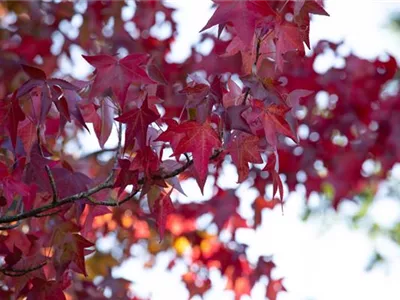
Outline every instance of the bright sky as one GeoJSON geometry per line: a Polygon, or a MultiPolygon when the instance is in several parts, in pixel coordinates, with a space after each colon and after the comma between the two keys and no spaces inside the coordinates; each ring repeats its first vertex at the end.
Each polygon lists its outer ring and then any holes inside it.
{"type": "MultiPolygon", "coordinates": [[[[290,196],[286,203],[283,217],[280,208],[263,213],[263,226],[255,232],[244,232],[241,236],[243,240],[250,245],[250,253],[253,260],[260,255],[273,255],[278,268],[277,277],[285,276],[284,283],[289,293],[280,293],[279,300],[337,300],[372,299],[398,300],[400,296],[400,248],[386,239],[371,240],[363,229],[352,229],[344,216],[353,214],[357,209],[354,204],[348,203],[342,206],[339,216],[328,210],[304,223],[299,219],[303,206],[301,192],[290,196]],[[369,272],[364,271],[375,248],[388,259],[388,264],[379,266],[369,272]]],[[[314,45],[319,39],[338,41],[345,39],[348,49],[361,56],[372,58],[387,51],[400,59],[400,34],[393,34],[388,28],[389,14],[400,10],[400,1],[381,1],[355,0],[341,1],[327,0],[325,9],[330,13],[331,17],[316,17],[311,28],[311,41],[314,45]]],[[[140,259],[132,259],[117,273],[135,281],[135,286],[146,296],[151,291],[152,299],[187,299],[187,294],[178,277],[164,272],[165,268],[164,261],[161,257],[158,269],[143,272],[140,268],[140,259]]],[[[189,53],[190,45],[200,40],[198,33],[211,15],[210,1],[182,0],[169,1],[172,6],[179,7],[176,17],[180,24],[178,39],[172,50],[171,59],[180,60],[189,53]]],[[[387,226],[400,219],[400,210],[397,199],[382,197],[374,206],[370,218],[387,226]]],[[[217,288],[207,294],[205,299],[230,299],[231,294],[223,291],[223,282],[213,275],[214,282],[217,288]]],[[[252,192],[242,188],[240,194],[244,202],[241,208],[241,213],[250,214],[249,204],[255,197],[252,192]]],[[[193,182],[188,181],[182,186],[190,198],[199,199],[200,192],[193,182]]],[[[228,176],[236,171],[228,167],[226,179],[221,185],[233,188],[236,177],[228,176]]],[[[264,290],[259,286],[252,295],[251,299],[264,299],[264,290]]],[[[322,70],[332,63],[328,57],[319,63],[322,70]]],[[[400,181],[400,167],[395,170],[395,175],[400,181]]],[[[138,247],[135,251],[143,257],[144,252],[138,247]]],[[[113,243],[105,241],[101,244],[105,247],[113,243]]],[[[318,197],[311,201],[318,206],[318,197]]],[[[94,138],[89,144],[97,145],[94,138]]],[[[109,143],[114,144],[114,140],[110,139],[109,143]]]]}

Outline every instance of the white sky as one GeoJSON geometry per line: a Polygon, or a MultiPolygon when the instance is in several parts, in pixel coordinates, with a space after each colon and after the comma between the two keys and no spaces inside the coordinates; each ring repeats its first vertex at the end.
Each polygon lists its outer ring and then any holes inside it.
{"type": "MultiPolygon", "coordinates": [[[[280,293],[279,300],[336,300],[375,299],[396,300],[400,299],[400,247],[384,239],[371,240],[362,229],[351,229],[344,216],[352,214],[356,209],[355,205],[348,203],[342,206],[340,214],[336,215],[329,210],[305,223],[298,219],[304,204],[300,194],[292,194],[286,202],[284,217],[279,208],[263,213],[263,226],[255,232],[246,232],[241,236],[250,246],[251,257],[273,254],[278,268],[276,276],[285,276],[284,283],[289,293],[280,293]],[[388,264],[376,268],[369,272],[364,271],[375,248],[381,251],[388,260],[388,264]]],[[[316,17],[311,28],[311,41],[313,45],[320,39],[338,41],[345,39],[346,43],[355,54],[368,58],[372,58],[387,51],[400,59],[400,34],[394,34],[388,29],[389,13],[400,10],[400,2],[394,1],[343,0],[339,1],[326,1],[326,10],[330,13],[331,17],[316,17]]],[[[141,290],[144,296],[151,291],[153,299],[187,299],[187,294],[178,277],[164,272],[163,259],[160,259],[160,267],[155,270],[141,271],[140,260],[133,259],[117,273],[135,281],[135,286],[141,290]]],[[[189,53],[190,45],[200,40],[198,33],[212,14],[209,0],[167,1],[181,10],[175,14],[180,24],[178,40],[172,49],[173,53],[171,59],[180,60],[189,53]]],[[[400,219],[400,211],[397,199],[380,199],[374,206],[371,218],[389,226],[400,219]]],[[[223,282],[215,278],[217,288],[206,295],[206,299],[230,299],[231,294],[223,291],[223,282]]],[[[190,198],[200,199],[200,192],[193,182],[189,181],[182,186],[190,198]]],[[[252,299],[264,299],[264,289],[259,287],[252,293],[252,299]]],[[[232,188],[237,177],[227,176],[222,185],[232,188]]],[[[248,201],[254,199],[254,195],[242,189],[240,194],[248,201]]],[[[95,137],[90,143],[87,135],[85,139],[91,146],[86,151],[91,152],[97,143],[95,137]]],[[[328,67],[331,63],[327,57],[327,61],[321,61],[321,68],[328,67]]],[[[244,213],[251,213],[244,204],[241,208],[244,213]]],[[[115,143],[111,138],[109,144],[115,143]]],[[[228,168],[227,174],[232,174],[228,168]]]]}

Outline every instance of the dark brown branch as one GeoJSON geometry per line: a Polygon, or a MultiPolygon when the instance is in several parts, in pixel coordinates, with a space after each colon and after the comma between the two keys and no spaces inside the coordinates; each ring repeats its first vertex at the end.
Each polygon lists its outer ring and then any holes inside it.
{"type": "MultiPolygon", "coordinates": [[[[71,203],[75,202],[82,199],[88,199],[92,195],[102,190],[114,187],[113,186],[113,182],[114,172],[111,172],[110,174],[104,182],[94,187],[87,190],[87,191],[78,193],[74,195],[66,197],[54,203],[54,202],[31,210],[29,211],[12,216],[4,216],[0,218],[0,224],[9,223],[25,219],[32,217],[43,216],[41,214],[48,211],[62,206],[71,203]]],[[[193,159],[186,161],[186,164],[170,173],[162,175],[156,175],[152,177],[156,180],[171,178],[183,172],[193,164],[193,159]]],[[[124,202],[128,201],[130,199],[124,199],[118,203],[116,202],[97,202],[97,205],[114,206],[120,205],[124,202]]],[[[218,157],[223,151],[219,150],[214,152],[214,153],[209,159],[212,160],[218,157]]],[[[143,184],[144,180],[140,180],[138,184],[143,184]]]]}
{"type": "Polygon", "coordinates": [[[7,225],[3,226],[0,226],[0,230],[8,230],[13,229],[19,226],[21,222],[19,221],[14,224],[7,225]]]}
{"type": "MultiPolygon", "coordinates": [[[[58,198],[57,194],[57,190],[55,182],[54,177],[49,166],[47,165],[45,165],[45,169],[48,176],[52,191],[53,197],[53,203],[56,202],[57,202],[58,198]]],[[[44,154],[41,142],[40,135],[40,126],[37,126],[37,135],[38,145],[39,151],[42,157],[44,157],[44,154]]]]}
{"type": "Polygon", "coordinates": [[[257,39],[256,50],[256,58],[254,64],[255,67],[257,67],[257,65],[260,55],[261,39],[259,38],[257,39]]]}
{"type": "Polygon", "coordinates": [[[57,210],[53,212],[46,213],[40,214],[35,215],[34,217],[39,218],[41,218],[55,215],[62,211],[60,208],[59,210],[57,210]]]}
{"type": "Polygon", "coordinates": [[[88,154],[87,154],[80,158],[81,159],[83,160],[93,156],[94,156],[98,157],[97,156],[107,152],[113,152],[118,151],[118,147],[113,147],[115,148],[109,148],[101,149],[97,151],[92,152],[88,154]]]}
{"type": "Polygon", "coordinates": [[[55,180],[49,166],[47,165],[46,164],[45,168],[47,175],[48,175],[51,187],[53,196],[53,203],[57,202],[58,198],[57,189],[56,185],[55,180]]]}
{"type": "Polygon", "coordinates": [[[42,263],[36,266],[25,269],[0,269],[0,272],[7,276],[13,277],[17,277],[22,276],[28,273],[32,272],[41,268],[45,265],[46,265],[46,262],[42,262],[42,263]]]}
{"type": "Polygon", "coordinates": [[[12,216],[5,216],[0,218],[0,224],[8,223],[17,221],[36,216],[53,209],[67,204],[72,203],[81,199],[84,199],[104,189],[111,188],[114,186],[110,181],[112,181],[113,171],[107,178],[104,182],[94,187],[87,190],[88,191],[78,193],[74,195],[66,197],[62,199],[57,202],[48,204],[26,212],[12,216]]]}
{"type": "Polygon", "coordinates": [[[122,200],[118,202],[119,201],[102,201],[98,202],[90,199],[88,200],[94,205],[98,205],[114,207],[119,206],[128,201],[132,199],[140,190],[141,189],[136,189],[138,190],[135,190],[130,194],[127,196],[122,200]]]}

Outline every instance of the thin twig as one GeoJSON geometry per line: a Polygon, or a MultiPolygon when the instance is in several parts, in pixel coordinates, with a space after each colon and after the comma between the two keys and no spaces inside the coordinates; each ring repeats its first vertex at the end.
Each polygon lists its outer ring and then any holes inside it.
{"type": "Polygon", "coordinates": [[[57,189],[56,185],[55,180],[49,166],[47,165],[46,164],[45,168],[47,175],[48,175],[51,187],[53,196],[53,203],[57,202],[58,198],[57,189]]]}
{"type": "MultiPolygon", "coordinates": [[[[47,165],[45,165],[45,169],[48,176],[52,191],[53,199],[53,203],[57,202],[58,198],[57,194],[57,190],[55,180],[51,170],[49,166],[47,165]]],[[[40,126],[37,126],[37,133],[38,145],[39,151],[42,157],[44,157],[44,154],[43,149],[41,144],[40,133],[40,126]]]]}
{"type": "Polygon", "coordinates": [[[0,230],[8,230],[13,229],[19,226],[21,222],[19,221],[14,224],[7,225],[3,226],[0,226],[0,230]]]}
{"type": "Polygon", "coordinates": [[[53,212],[40,214],[38,214],[33,217],[40,218],[41,218],[55,215],[61,212],[63,210],[61,209],[57,210],[53,212]]]}
{"type": "Polygon", "coordinates": [[[0,218],[0,224],[8,223],[17,221],[25,219],[39,215],[44,212],[46,212],[53,209],[88,197],[104,189],[111,188],[113,187],[113,184],[109,182],[112,177],[112,172],[104,182],[94,187],[87,190],[88,191],[78,193],[64,198],[55,203],[51,203],[31,210],[23,213],[12,216],[4,216],[0,218]]]}
{"type": "Polygon", "coordinates": [[[106,148],[95,151],[87,154],[80,158],[82,160],[86,159],[93,156],[97,156],[107,152],[113,152],[118,151],[118,147],[113,147],[115,148],[106,148]]]}
{"type": "Polygon", "coordinates": [[[36,266],[30,268],[24,269],[0,269],[0,272],[7,276],[13,277],[17,277],[22,276],[28,273],[32,272],[41,268],[45,265],[46,265],[46,262],[42,262],[42,263],[36,266]]]}
{"type": "Polygon", "coordinates": [[[261,39],[259,38],[257,39],[256,50],[256,58],[254,64],[255,67],[257,67],[257,65],[260,55],[261,39]]]}
{"type": "Polygon", "coordinates": [[[106,206],[115,207],[119,206],[133,198],[140,190],[141,189],[137,189],[127,196],[122,200],[118,202],[119,201],[102,201],[98,202],[94,200],[89,198],[89,201],[94,205],[99,205],[106,206]]]}

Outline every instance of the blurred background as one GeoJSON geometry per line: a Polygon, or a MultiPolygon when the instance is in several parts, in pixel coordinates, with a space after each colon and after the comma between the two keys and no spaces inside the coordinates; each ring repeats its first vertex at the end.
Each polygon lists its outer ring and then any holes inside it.
{"type": "MultiPolygon", "coordinates": [[[[263,225],[256,230],[239,230],[238,239],[249,246],[249,256],[272,255],[277,266],[276,278],[284,276],[284,284],[288,292],[278,294],[278,300],[329,300],[378,299],[397,300],[400,296],[400,164],[397,164],[393,169],[389,180],[381,185],[375,199],[370,199],[362,204],[346,201],[339,206],[339,210],[335,212],[322,197],[312,194],[306,207],[304,191],[300,190],[289,195],[286,200],[283,215],[280,207],[263,211],[263,225]]],[[[343,56],[353,53],[362,58],[372,59],[389,53],[400,60],[400,3],[396,1],[345,1],[325,0],[325,8],[331,17],[313,16],[310,35],[312,45],[323,39],[336,42],[344,41],[344,45],[340,49],[343,56]]],[[[151,295],[152,299],[165,299],[165,295],[172,299],[187,299],[187,292],[179,277],[166,271],[167,257],[160,256],[157,262],[157,268],[132,273],[131,270],[141,268],[142,262],[137,258],[131,260],[115,273],[134,281],[135,291],[142,291],[142,296],[151,295]]],[[[171,61],[182,61],[189,56],[191,47],[199,42],[200,36],[194,33],[200,30],[213,11],[212,2],[207,0],[197,1],[176,1],[166,1],[170,6],[179,9],[174,15],[178,24],[179,35],[172,47],[171,61]]],[[[233,294],[224,290],[224,281],[216,275],[213,281],[214,285],[213,289],[205,295],[204,299],[233,299],[233,294]]],[[[321,73],[333,66],[339,67],[342,62],[332,54],[318,58],[314,68],[321,73]]],[[[233,188],[237,187],[234,167],[227,165],[225,172],[225,181],[220,183],[222,187],[233,188]]],[[[181,186],[187,193],[189,199],[199,199],[200,192],[194,182],[188,181],[181,186]]],[[[242,202],[252,202],[256,194],[242,186],[239,192],[242,202]]],[[[260,285],[253,290],[250,299],[264,299],[265,288],[260,285]]],[[[168,28],[161,26],[154,29],[154,34],[161,37],[169,33],[168,28]]],[[[196,49],[205,53],[211,49],[212,43],[201,43],[196,49]]],[[[211,195],[211,191],[206,188],[204,200],[211,195]]],[[[110,245],[109,241],[102,241],[103,247],[110,245]]],[[[252,212],[241,211],[242,216],[252,212]]]]}

